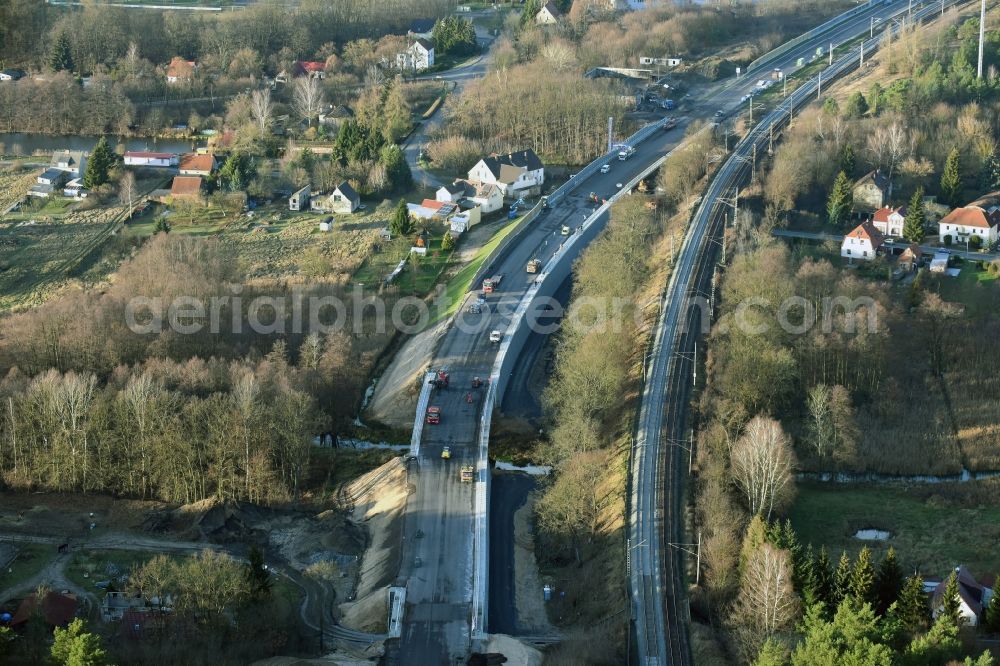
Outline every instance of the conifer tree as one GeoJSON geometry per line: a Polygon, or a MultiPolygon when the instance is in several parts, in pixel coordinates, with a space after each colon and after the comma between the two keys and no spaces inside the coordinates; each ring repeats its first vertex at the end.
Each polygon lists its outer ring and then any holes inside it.
{"type": "Polygon", "coordinates": [[[909,241],[915,243],[919,243],[924,240],[925,234],[926,213],[924,208],[923,199],[924,194],[923,189],[918,187],[911,198],[908,205],[904,223],[903,234],[904,238],[909,241]]]}
{"type": "Polygon", "coordinates": [[[918,573],[906,579],[900,592],[897,609],[898,615],[906,630],[913,634],[926,630],[930,616],[927,596],[924,590],[924,580],[918,573]]]}
{"type": "Polygon", "coordinates": [[[860,605],[873,602],[875,595],[875,572],[870,549],[865,545],[859,554],[851,575],[850,588],[850,595],[860,605]]]}
{"type": "Polygon", "coordinates": [[[958,148],[953,148],[948,154],[942,174],[941,179],[941,184],[942,198],[945,203],[953,207],[960,206],[959,198],[961,194],[960,154],[958,148]]]}
{"type": "Polygon", "coordinates": [[[890,546],[886,555],[879,564],[875,584],[877,598],[876,611],[880,616],[886,613],[890,605],[898,599],[903,585],[903,576],[896,555],[895,549],[890,546]]]}
{"type": "Polygon", "coordinates": [[[833,602],[831,610],[832,611],[839,607],[842,601],[850,596],[852,575],[851,561],[845,550],[841,556],[834,574],[833,581],[833,602]]]}
{"type": "Polygon", "coordinates": [[[852,189],[850,180],[845,172],[841,171],[837,176],[830,194],[827,205],[828,221],[833,227],[843,227],[849,221],[853,200],[852,189]]]}

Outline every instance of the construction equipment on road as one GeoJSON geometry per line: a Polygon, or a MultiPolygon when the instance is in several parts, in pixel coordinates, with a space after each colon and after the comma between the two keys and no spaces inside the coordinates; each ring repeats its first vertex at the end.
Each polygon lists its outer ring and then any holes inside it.
{"type": "Polygon", "coordinates": [[[440,407],[432,406],[427,409],[425,420],[426,424],[435,425],[440,424],[441,411],[440,407]]]}
{"type": "Polygon", "coordinates": [[[560,232],[562,236],[569,236],[571,232],[570,226],[566,225],[562,225],[560,232]]]}
{"type": "Polygon", "coordinates": [[[438,370],[436,376],[428,382],[438,389],[447,389],[450,382],[450,376],[448,372],[442,369],[443,370],[438,370]]]}
{"type": "Polygon", "coordinates": [[[483,280],[482,287],[483,293],[487,294],[492,293],[498,288],[501,283],[503,278],[502,273],[483,280]]]}
{"type": "Polygon", "coordinates": [[[442,450],[441,457],[441,458],[446,460],[451,458],[451,454],[450,447],[448,446],[444,446],[442,450]]]}
{"type": "Polygon", "coordinates": [[[502,334],[500,330],[492,330],[489,336],[490,343],[499,343],[502,338],[502,334]]]}
{"type": "Polygon", "coordinates": [[[462,483],[468,482],[472,482],[474,479],[474,466],[462,466],[460,470],[460,479],[462,483]]]}
{"type": "Polygon", "coordinates": [[[472,378],[472,388],[475,389],[479,388],[482,385],[482,381],[480,377],[476,376],[472,378]]]}
{"type": "Polygon", "coordinates": [[[526,273],[537,273],[541,266],[541,261],[536,258],[528,261],[526,268],[526,273]]]}
{"type": "Polygon", "coordinates": [[[593,191],[589,193],[588,198],[592,203],[598,203],[598,196],[595,191],[594,193],[593,191]]]}
{"type": "Polygon", "coordinates": [[[672,129],[677,126],[678,122],[675,118],[668,118],[664,124],[664,130],[668,130],[672,129]]]}
{"type": "Polygon", "coordinates": [[[472,392],[468,392],[466,396],[466,401],[468,404],[472,404],[473,400],[472,392]]]}

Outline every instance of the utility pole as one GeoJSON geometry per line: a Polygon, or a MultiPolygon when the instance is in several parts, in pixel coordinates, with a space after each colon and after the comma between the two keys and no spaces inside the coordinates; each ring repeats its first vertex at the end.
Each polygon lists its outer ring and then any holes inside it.
{"type": "Polygon", "coordinates": [[[864,43],[862,40],[860,48],[860,60],[859,67],[863,68],[864,62],[864,43]]]}
{"type": "Polygon", "coordinates": [[[613,140],[613,124],[614,122],[613,117],[608,117],[608,153],[612,152],[613,140]]]}
{"type": "Polygon", "coordinates": [[[829,66],[832,66],[833,62],[833,44],[831,41],[829,48],[829,66]]]}
{"type": "Polygon", "coordinates": [[[873,38],[874,24],[874,16],[872,16],[870,20],[870,38],[873,38]]]}
{"type": "Polygon", "coordinates": [[[783,87],[783,97],[787,96],[787,79],[788,79],[787,75],[783,75],[782,77],[783,87]]]}
{"type": "Polygon", "coordinates": [[[696,562],[696,587],[700,581],[700,559],[701,551],[700,553],[701,543],[701,530],[699,530],[698,535],[697,551],[696,562]]]}
{"type": "Polygon", "coordinates": [[[821,97],[822,77],[822,76],[822,71],[818,72],[817,91],[817,97],[818,101],[821,97]]]}
{"type": "Polygon", "coordinates": [[[752,145],[752,164],[751,179],[751,183],[755,182],[756,161],[757,145],[755,141],[752,145]]]}
{"type": "Polygon", "coordinates": [[[981,80],[983,75],[983,64],[984,42],[984,34],[986,15],[986,0],[981,0],[981,8],[979,32],[978,63],[977,78],[981,80]]]}

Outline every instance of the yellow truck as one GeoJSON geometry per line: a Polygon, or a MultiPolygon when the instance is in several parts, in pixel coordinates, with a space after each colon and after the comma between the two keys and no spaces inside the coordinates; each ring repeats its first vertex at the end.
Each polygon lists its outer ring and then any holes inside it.
{"type": "Polygon", "coordinates": [[[529,260],[526,266],[526,272],[530,274],[538,273],[541,266],[541,262],[538,258],[529,260]]]}
{"type": "Polygon", "coordinates": [[[474,477],[474,466],[463,466],[460,470],[460,478],[461,482],[472,482],[474,477]]]}

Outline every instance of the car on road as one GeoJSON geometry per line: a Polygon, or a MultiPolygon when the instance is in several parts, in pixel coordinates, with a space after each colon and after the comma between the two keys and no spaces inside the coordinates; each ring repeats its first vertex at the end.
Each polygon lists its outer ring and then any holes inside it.
{"type": "Polygon", "coordinates": [[[622,183],[616,183],[616,188],[620,189],[624,186],[623,185],[622,183]]]}
{"type": "Polygon", "coordinates": [[[451,455],[450,447],[448,446],[444,446],[442,450],[441,457],[443,459],[450,459],[451,455]]]}
{"type": "Polygon", "coordinates": [[[725,114],[726,113],[722,110],[717,110],[714,114],[714,118],[719,119],[721,119],[725,114]]]}
{"type": "Polygon", "coordinates": [[[500,330],[495,329],[489,334],[489,339],[491,343],[499,343],[502,338],[502,334],[500,330]]]}
{"type": "Polygon", "coordinates": [[[468,312],[472,314],[480,314],[482,311],[482,305],[478,302],[472,302],[468,308],[468,312]]]}
{"type": "Polygon", "coordinates": [[[609,172],[611,168],[611,164],[604,164],[600,169],[601,173],[605,174],[609,172]]]}
{"type": "Polygon", "coordinates": [[[560,231],[561,235],[566,236],[570,235],[570,227],[567,225],[562,225],[561,229],[560,231]]]}

